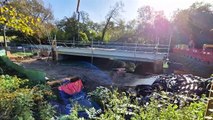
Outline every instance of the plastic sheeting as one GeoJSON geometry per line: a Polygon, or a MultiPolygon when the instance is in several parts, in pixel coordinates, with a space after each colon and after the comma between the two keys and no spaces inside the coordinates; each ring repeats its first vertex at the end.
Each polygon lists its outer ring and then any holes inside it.
{"type": "Polygon", "coordinates": [[[78,61],[80,62],[67,63],[63,65],[68,65],[72,66],[81,67],[87,69],[88,69],[89,73],[83,73],[80,75],[82,78],[82,79],[87,81],[88,82],[96,82],[102,85],[110,85],[112,84],[112,80],[110,76],[103,71],[99,69],[99,68],[92,64],[88,62],[82,61],[78,61]]]}
{"type": "Polygon", "coordinates": [[[25,69],[25,68],[14,63],[7,57],[6,56],[2,56],[1,55],[0,60],[2,63],[2,64],[11,69],[21,76],[25,77],[35,84],[44,82],[45,80],[46,73],[41,71],[29,69],[25,69]]]}

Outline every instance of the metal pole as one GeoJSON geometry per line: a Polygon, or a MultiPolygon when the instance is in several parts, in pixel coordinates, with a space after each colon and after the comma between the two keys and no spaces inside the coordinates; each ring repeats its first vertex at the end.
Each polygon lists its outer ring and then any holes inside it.
{"type": "MultiPolygon", "coordinates": [[[[78,26],[77,30],[78,34],[77,32],[77,40],[79,43],[79,26],[80,18],[80,14],[78,10],[77,14],[78,12],[78,21],[77,28],[78,26]]],[[[75,45],[75,40],[74,42],[74,47],[75,45]]]]}
{"type": "Polygon", "coordinates": [[[138,43],[136,41],[134,53],[134,57],[136,58],[137,45],[138,43]]]}
{"type": "MultiPolygon", "coordinates": [[[[78,21],[77,28],[78,26],[77,30],[78,34],[77,32],[77,39],[79,42],[79,29],[80,15],[79,8],[80,4],[80,0],[78,0],[76,11],[78,14],[78,21]]],[[[74,41],[74,43],[75,43],[75,42],[74,41]]],[[[75,47],[75,44],[74,45],[75,47]]]]}
{"type": "Polygon", "coordinates": [[[93,64],[93,37],[92,40],[92,46],[91,44],[92,51],[91,64],[93,64]]]}
{"type": "Polygon", "coordinates": [[[170,34],[170,37],[168,49],[167,58],[169,55],[171,43],[173,32],[170,34]]]}

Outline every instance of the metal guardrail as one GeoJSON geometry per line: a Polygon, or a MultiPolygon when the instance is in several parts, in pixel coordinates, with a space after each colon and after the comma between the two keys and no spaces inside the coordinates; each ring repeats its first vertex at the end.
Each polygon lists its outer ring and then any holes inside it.
{"type": "MultiPolygon", "coordinates": [[[[57,49],[60,50],[60,48],[79,48],[79,50],[82,48],[88,48],[88,51],[91,51],[92,56],[93,55],[95,50],[96,52],[97,50],[101,51],[105,51],[112,50],[119,52],[133,53],[131,54],[135,57],[137,57],[137,54],[145,53],[156,54],[160,54],[167,55],[169,50],[169,45],[155,44],[145,44],[127,43],[106,43],[94,42],[93,44],[89,43],[89,44],[78,43],[64,42],[59,42],[61,41],[57,42],[57,49]]],[[[52,46],[50,44],[48,45],[34,45],[22,44],[23,48],[26,48],[31,50],[36,51],[40,49],[45,49],[49,51],[51,51],[52,46]]]]}
{"type": "Polygon", "coordinates": [[[166,53],[168,54],[169,49],[169,45],[159,44],[145,44],[129,43],[122,43],[118,42],[112,43],[94,42],[92,43],[94,44],[89,43],[85,43],[75,42],[75,43],[67,41],[57,41],[58,46],[69,47],[87,47],[96,48],[111,49],[115,49],[119,51],[121,50],[126,51],[134,51],[135,53],[140,52],[144,52],[161,53],[166,53]]]}

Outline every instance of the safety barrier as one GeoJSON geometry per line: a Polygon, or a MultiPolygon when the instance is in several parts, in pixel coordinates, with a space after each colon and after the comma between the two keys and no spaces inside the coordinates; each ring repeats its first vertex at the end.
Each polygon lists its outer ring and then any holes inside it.
{"type": "Polygon", "coordinates": [[[196,58],[202,61],[207,62],[213,62],[213,52],[206,52],[201,49],[184,49],[174,48],[173,51],[175,53],[179,53],[183,55],[187,55],[191,57],[196,58]]]}

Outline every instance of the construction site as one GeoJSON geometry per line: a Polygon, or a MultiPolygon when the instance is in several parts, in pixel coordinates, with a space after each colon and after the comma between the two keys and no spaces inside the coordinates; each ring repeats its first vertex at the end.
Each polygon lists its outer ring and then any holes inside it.
{"type": "MultiPolygon", "coordinates": [[[[89,18],[89,14],[93,15],[87,7],[92,6],[100,7],[105,2],[99,1],[97,6],[95,0],[90,3],[80,0],[70,3],[74,12],[70,17],[65,16],[60,20],[54,19],[53,14],[57,16],[55,12],[60,9],[54,7],[61,5],[55,1],[38,1],[16,0],[12,1],[8,0],[4,0],[0,2],[1,13],[0,20],[0,40],[1,44],[0,51],[0,120],[20,119],[27,120],[142,120],[178,120],[182,119],[191,120],[213,120],[213,114],[213,40],[213,11],[211,2],[192,2],[185,8],[179,7],[176,13],[173,9],[174,14],[171,20],[166,16],[166,10],[164,6],[161,11],[154,7],[154,2],[145,4],[138,1],[142,6],[138,6],[137,11],[138,17],[133,20],[128,20],[130,14],[124,18],[121,17],[123,9],[128,10],[126,7],[131,7],[125,1],[121,2],[109,2],[111,6],[103,22],[95,22],[95,20],[89,18]],[[53,13],[51,7],[46,4],[53,4],[53,13]],[[86,9],[89,13],[82,10],[86,9]],[[26,10],[22,8],[25,6],[26,10]]],[[[101,7],[107,6],[107,3],[101,7]]],[[[105,12],[101,11],[101,15],[105,12]]]]}

